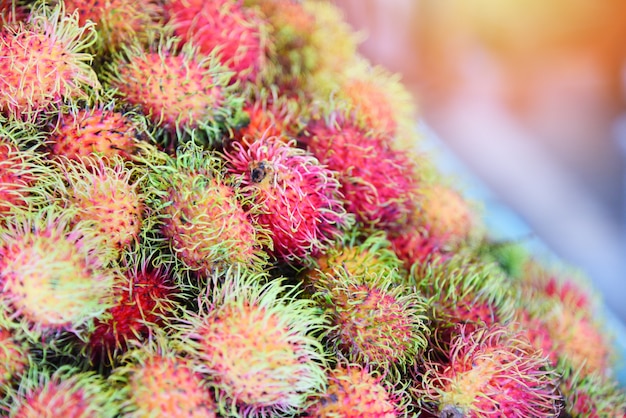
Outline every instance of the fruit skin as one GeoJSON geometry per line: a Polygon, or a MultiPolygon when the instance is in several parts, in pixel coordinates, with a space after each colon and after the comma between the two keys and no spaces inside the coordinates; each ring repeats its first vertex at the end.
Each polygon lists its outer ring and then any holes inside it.
{"type": "Polygon", "coordinates": [[[10,219],[0,231],[0,282],[4,291],[0,296],[1,302],[7,304],[15,317],[26,321],[28,330],[36,336],[42,333],[55,333],[61,330],[67,330],[79,334],[97,317],[101,315],[111,304],[109,296],[113,281],[113,270],[111,264],[114,256],[94,230],[83,224],[69,227],[71,215],[70,211],[60,211],[58,207],[51,206],[34,214],[21,214],[10,219]]]}
{"type": "Polygon", "coordinates": [[[146,237],[150,246],[168,251],[175,255],[176,268],[180,273],[195,272],[202,278],[211,275],[213,271],[226,268],[232,264],[246,265],[253,269],[263,268],[268,257],[263,248],[272,245],[265,229],[253,222],[253,214],[258,211],[249,199],[245,197],[227,173],[223,162],[214,152],[202,150],[191,142],[180,148],[176,158],[165,156],[161,163],[152,165],[144,189],[147,195],[146,200],[154,213],[155,223],[160,235],[154,238],[146,237]]]}
{"type": "Polygon", "coordinates": [[[307,410],[305,416],[309,418],[330,418],[334,417],[351,418],[393,418],[402,416],[405,408],[404,390],[399,390],[384,382],[382,376],[378,373],[370,371],[360,365],[352,364],[339,365],[328,373],[328,387],[307,410]]]}
{"type": "Polygon", "coordinates": [[[365,229],[396,230],[403,227],[414,209],[418,190],[417,168],[404,152],[393,149],[391,137],[367,130],[359,126],[353,118],[341,111],[331,111],[324,118],[312,120],[299,138],[309,151],[319,159],[320,163],[337,172],[342,192],[345,197],[347,211],[356,215],[356,219],[365,229]]]}
{"type": "Polygon", "coordinates": [[[273,241],[272,254],[280,260],[295,262],[308,256],[315,256],[324,251],[338,239],[353,222],[343,207],[344,200],[333,172],[326,168],[310,153],[295,147],[295,141],[291,141],[286,144],[275,137],[263,137],[246,147],[233,143],[233,151],[225,153],[228,170],[240,180],[243,191],[262,211],[254,217],[259,224],[270,231],[273,241]]]}
{"type": "Polygon", "coordinates": [[[90,66],[93,57],[85,51],[97,40],[93,25],[89,22],[83,26],[79,26],[77,14],[66,14],[62,3],[51,9],[43,2],[31,12],[28,21],[4,26],[0,31],[0,56],[6,57],[2,62],[0,81],[5,94],[0,97],[0,113],[13,120],[31,124],[37,122],[39,118],[55,114],[66,99],[87,99],[92,94],[98,94],[101,86],[95,73],[90,66]]]}
{"type": "Polygon", "coordinates": [[[255,273],[231,267],[221,275],[214,275],[205,295],[200,299],[201,305],[198,313],[188,313],[178,328],[181,348],[193,359],[203,365],[199,369],[216,393],[220,413],[238,417],[294,416],[305,409],[311,397],[321,392],[326,384],[326,355],[318,339],[320,333],[327,325],[326,319],[310,300],[297,298],[299,291],[296,287],[287,286],[281,278],[272,279],[265,273],[255,273]]]}
{"type": "Polygon", "coordinates": [[[74,106],[59,114],[51,126],[52,130],[46,142],[49,153],[49,158],[57,158],[61,156],[74,160],[81,160],[85,157],[95,155],[106,158],[110,158],[117,155],[129,161],[138,152],[139,142],[144,137],[143,133],[146,128],[146,120],[133,112],[123,112],[115,110],[115,101],[103,105],[99,105],[89,108],[82,108],[74,106]]]}
{"type": "Polygon", "coordinates": [[[12,418],[46,418],[69,417],[84,417],[113,418],[117,416],[119,412],[116,395],[106,384],[101,376],[91,372],[82,372],[72,366],[64,365],[52,373],[45,370],[40,371],[28,379],[23,381],[18,392],[14,396],[8,416],[12,418]]]}
{"type": "Polygon", "coordinates": [[[430,403],[436,405],[436,411],[429,411],[441,417],[467,417],[471,418],[504,416],[535,417],[551,417],[558,416],[560,409],[560,396],[558,392],[559,375],[548,364],[545,358],[532,348],[531,344],[522,336],[499,326],[487,327],[468,332],[461,326],[450,347],[449,364],[430,360],[425,363],[424,372],[415,380],[415,393],[426,406],[430,403]]]}
{"type": "Polygon", "coordinates": [[[165,10],[170,19],[168,23],[173,27],[174,34],[182,39],[185,44],[196,44],[200,53],[207,55],[216,54],[222,64],[234,73],[233,81],[238,81],[242,83],[259,81],[266,64],[267,40],[268,42],[266,23],[256,10],[242,7],[239,0],[166,0],[165,5],[165,10]]]}
{"type": "Polygon", "coordinates": [[[109,379],[119,393],[121,401],[121,411],[125,417],[134,418],[150,416],[165,416],[171,418],[216,418],[217,407],[212,395],[202,377],[196,370],[197,364],[179,354],[162,332],[156,332],[149,340],[127,352],[120,361],[120,365],[114,369],[109,379]]]}
{"type": "Polygon", "coordinates": [[[151,123],[156,141],[170,151],[174,151],[178,142],[191,140],[204,143],[210,147],[220,145],[225,130],[232,126],[238,126],[243,100],[235,86],[230,84],[232,73],[228,72],[217,60],[214,54],[210,55],[199,54],[193,44],[180,45],[180,41],[163,31],[155,33],[147,47],[135,42],[123,46],[103,68],[103,78],[106,85],[115,90],[117,96],[143,113],[151,123]]]}

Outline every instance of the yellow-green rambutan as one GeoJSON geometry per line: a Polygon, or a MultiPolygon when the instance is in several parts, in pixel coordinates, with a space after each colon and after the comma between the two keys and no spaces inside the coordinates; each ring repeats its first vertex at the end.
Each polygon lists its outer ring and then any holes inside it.
{"type": "Polygon", "coordinates": [[[28,379],[23,380],[18,391],[13,397],[8,416],[12,418],[42,418],[75,417],[113,418],[119,415],[119,411],[116,396],[101,376],[91,372],[82,372],[69,365],[65,365],[53,372],[41,371],[28,379]]]}
{"type": "Polygon", "coordinates": [[[265,265],[268,257],[264,249],[272,245],[267,231],[253,221],[251,214],[255,211],[250,199],[245,197],[232,179],[226,173],[224,162],[215,153],[201,149],[192,142],[180,149],[176,158],[165,156],[165,160],[160,164],[150,166],[145,188],[149,205],[154,212],[160,236],[153,240],[154,244],[160,246],[166,245],[168,251],[174,254],[179,265],[179,271],[185,270],[195,272],[202,276],[209,276],[213,270],[224,268],[232,264],[246,265],[251,268],[259,269],[265,265]]]}
{"type": "Polygon", "coordinates": [[[93,24],[89,22],[81,27],[78,22],[78,14],[66,14],[63,3],[51,8],[42,3],[32,11],[27,21],[5,25],[0,31],[0,56],[4,57],[0,69],[0,83],[3,93],[0,99],[0,112],[11,119],[31,123],[37,122],[39,118],[55,114],[65,100],[86,98],[100,90],[100,84],[96,75],[90,66],[93,56],[85,52],[95,41],[96,37],[93,24]]]}
{"type": "Polygon", "coordinates": [[[0,295],[0,302],[7,304],[14,317],[24,320],[28,329],[35,333],[62,330],[67,330],[78,333],[109,307],[112,302],[110,296],[114,274],[110,265],[113,255],[93,228],[80,223],[70,227],[70,213],[60,211],[58,207],[51,206],[35,213],[24,213],[10,218],[0,230],[0,284],[3,291],[0,295]]]}
{"type": "Polygon", "coordinates": [[[236,85],[231,84],[232,73],[219,63],[214,55],[203,55],[190,43],[181,46],[178,39],[168,35],[167,31],[155,32],[148,46],[135,42],[123,46],[103,68],[103,78],[107,84],[124,103],[134,106],[148,118],[154,128],[156,139],[170,150],[175,149],[177,141],[186,139],[193,134],[196,140],[206,142],[210,146],[219,144],[229,127],[238,125],[237,118],[241,117],[243,98],[238,95],[236,85]]]}
{"type": "Polygon", "coordinates": [[[295,146],[295,140],[285,143],[274,137],[263,137],[245,147],[237,143],[233,144],[233,150],[225,154],[229,172],[241,179],[242,191],[262,210],[253,218],[261,225],[270,231],[273,242],[272,254],[280,260],[294,262],[308,256],[316,256],[332,245],[353,222],[352,217],[345,211],[343,196],[339,190],[340,186],[333,172],[320,163],[313,155],[295,146]]]}
{"type": "Polygon", "coordinates": [[[185,418],[217,418],[217,407],[213,395],[196,366],[193,360],[180,355],[172,346],[171,342],[161,333],[155,333],[149,340],[127,352],[120,360],[120,365],[114,369],[109,379],[119,393],[122,415],[129,418],[152,417],[185,418]]]}
{"type": "Polygon", "coordinates": [[[547,361],[523,336],[498,326],[482,327],[471,331],[464,326],[460,326],[459,331],[452,340],[446,362],[428,360],[424,365],[424,372],[417,377],[414,386],[416,396],[426,410],[440,417],[466,417],[470,418],[489,417],[552,417],[559,416],[561,398],[558,392],[559,375],[549,365],[547,361]]]}
{"type": "Polygon", "coordinates": [[[230,267],[222,276],[214,275],[213,284],[206,295],[199,300],[201,304],[199,313],[190,313],[183,318],[180,327],[181,350],[187,351],[190,357],[201,364],[200,370],[216,393],[220,413],[238,417],[269,417],[290,416],[304,411],[309,399],[322,391],[326,383],[326,354],[317,338],[327,325],[326,319],[320,310],[309,300],[297,298],[298,288],[285,285],[281,279],[268,280],[268,275],[230,267]]]}

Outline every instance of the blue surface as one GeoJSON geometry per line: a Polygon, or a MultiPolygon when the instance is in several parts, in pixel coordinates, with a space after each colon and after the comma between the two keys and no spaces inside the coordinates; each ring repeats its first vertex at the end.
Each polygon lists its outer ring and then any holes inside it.
{"type": "MultiPolygon", "coordinates": [[[[499,240],[509,240],[523,239],[523,245],[541,260],[559,259],[547,245],[540,240],[532,230],[511,208],[506,205],[488,188],[484,182],[470,171],[467,167],[427,126],[420,124],[418,128],[422,134],[423,139],[419,146],[420,150],[427,153],[441,172],[445,175],[458,180],[456,184],[466,197],[483,205],[483,221],[491,236],[499,240]]],[[[619,358],[617,362],[616,376],[621,385],[626,387],[626,325],[606,309],[601,315],[608,333],[614,337],[614,344],[619,358]]]]}

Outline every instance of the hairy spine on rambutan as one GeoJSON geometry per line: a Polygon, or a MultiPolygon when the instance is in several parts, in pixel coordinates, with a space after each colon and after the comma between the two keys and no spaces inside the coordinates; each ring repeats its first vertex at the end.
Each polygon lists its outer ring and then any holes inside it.
{"type": "Polygon", "coordinates": [[[119,407],[117,403],[117,396],[105,382],[101,376],[91,372],[82,372],[72,366],[65,365],[52,372],[43,370],[28,379],[23,381],[18,391],[14,394],[9,410],[9,417],[14,418],[85,417],[113,418],[119,415],[119,407]]]}
{"type": "Polygon", "coordinates": [[[266,230],[252,220],[252,214],[257,211],[250,199],[246,198],[226,171],[224,163],[214,152],[202,150],[191,142],[180,149],[175,159],[166,155],[160,164],[151,164],[145,187],[147,201],[153,212],[161,236],[149,240],[158,247],[167,246],[167,250],[175,255],[179,271],[195,272],[206,277],[214,270],[224,268],[232,264],[244,265],[257,270],[263,268],[268,257],[263,248],[271,247],[271,241],[266,230]]]}
{"type": "Polygon", "coordinates": [[[147,47],[135,42],[123,46],[104,67],[103,76],[105,82],[122,101],[138,108],[151,122],[156,140],[171,151],[175,149],[178,142],[192,139],[198,142],[203,142],[212,147],[220,144],[225,133],[231,126],[238,126],[243,100],[235,85],[229,84],[232,74],[218,62],[214,54],[208,55],[199,54],[193,44],[188,43],[180,47],[179,39],[169,36],[166,30],[156,33],[147,47]]]}
{"type": "Polygon", "coordinates": [[[436,405],[436,409],[430,412],[440,417],[466,417],[470,418],[495,417],[554,417],[559,415],[560,407],[560,396],[558,392],[559,375],[549,365],[544,357],[532,348],[531,344],[521,335],[498,326],[484,327],[471,331],[461,324],[458,332],[451,342],[447,363],[429,360],[424,364],[424,372],[416,378],[414,389],[417,397],[425,405],[436,405]]]}
{"type": "Polygon", "coordinates": [[[194,361],[181,355],[162,332],[156,332],[149,340],[125,353],[119,361],[120,365],[114,369],[109,379],[117,390],[121,401],[121,411],[125,417],[132,418],[150,417],[155,416],[173,418],[217,418],[217,407],[214,397],[202,376],[197,370],[198,366],[194,361]]]}
{"type": "Polygon", "coordinates": [[[395,418],[406,414],[407,394],[404,389],[395,387],[384,381],[383,377],[379,372],[369,370],[361,365],[353,364],[341,364],[328,372],[328,385],[326,391],[318,396],[315,401],[307,410],[304,416],[308,418],[331,418],[335,417],[348,418],[395,418]]]}
{"type": "Polygon", "coordinates": [[[173,274],[166,265],[154,266],[156,257],[148,253],[142,248],[136,248],[132,251],[126,252],[121,262],[120,274],[117,278],[113,291],[115,298],[114,304],[101,316],[95,320],[93,328],[88,335],[85,349],[89,357],[95,364],[107,366],[116,364],[119,357],[130,345],[149,340],[152,334],[165,325],[167,318],[174,317],[181,295],[179,289],[174,283],[173,274]]]}
{"type": "Polygon", "coordinates": [[[161,26],[164,20],[162,6],[158,0],[109,0],[105,1],[93,0],[63,0],[68,13],[78,12],[79,18],[79,24],[84,25],[89,21],[94,22],[98,35],[93,50],[98,56],[117,50],[123,44],[137,40],[143,43],[147,42],[149,37],[148,32],[161,26]]]}
{"type": "Polygon", "coordinates": [[[266,22],[256,10],[242,7],[241,2],[236,0],[166,0],[165,9],[176,36],[180,37],[184,42],[197,45],[199,52],[207,55],[215,54],[221,63],[234,73],[234,80],[242,83],[247,82],[257,83],[261,81],[266,65],[266,56],[269,49],[266,22]]]}
{"type": "Polygon", "coordinates": [[[62,3],[51,9],[44,2],[32,11],[28,21],[4,26],[0,32],[0,56],[4,57],[0,71],[0,85],[4,93],[0,98],[0,113],[7,115],[10,119],[32,123],[37,122],[40,117],[57,113],[64,100],[87,98],[91,94],[98,93],[101,86],[94,71],[90,67],[92,56],[85,52],[96,39],[93,24],[89,22],[83,26],[78,25],[78,14],[67,15],[62,3]]]}
{"type": "Polygon", "coordinates": [[[111,304],[110,293],[113,283],[113,268],[111,262],[115,256],[91,227],[80,223],[70,228],[71,213],[60,211],[58,207],[51,206],[32,214],[27,213],[11,218],[0,230],[0,284],[3,290],[0,296],[0,301],[8,305],[13,315],[26,321],[28,329],[35,334],[65,330],[80,333],[95,318],[101,315],[111,304]]]}
{"type": "Polygon", "coordinates": [[[144,139],[147,126],[147,121],[141,116],[131,111],[119,111],[115,109],[116,101],[112,101],[107,104],[84,108],[76,106],[72,106],[60,113],[54,122],[50,124],[51,132],[46,141],[50,159],[62,156],[74,160],[80,160],[84,157],[95,155],[105,158],[110,158],[117,155],[129,161],[140,150],[140,141],[144,139]]]}
{"type": "Polygon", "coordinates": [[[404,225],[414,209],[418,190],[417,166],[404,153],[394,149],[390,137],[361,127],[343,110],[332,110],[323,119],[312,119],[299,138],[311,153],[317,157],[321,163],[337,173],[342,192],[345,197],[347,210],[354,214],[363,227],[367,229],[396,230],[404,225]]]}
{"type": "Polygon", "coordinates": [[[415,264],[411,271],[411,279],[419,292],[429,299],[433,324],[433,334],[437,344],[443,351],[447,351],[447,345],[454,336],[458,328],[457,324],[464,324],[466,331],[478,329],[497,324],[506,324],[513,318],[515,299],[517,295],[505,277],[495,265],[474,260],[470,256],[459,254],[448,260],[440,263],[430,264],[415,264]]]}
{"type": "Polygon", "coordinates": [[[317,338],[327,325],[326,319],[310,300],[298,299],[299,288],[285,285],[282,279],[271,279],[266,273],[252,273],[247,270],[232,267],[221,274],[214,274],[206,295],[200,295],[200,313],[190,313],[181,320],[179,335],[181,347],[190,357],[201,364],[200,370],[216,393],[220,413],[238,417],[292,416],[301,412],[306,408],[310,398],[321,392],[326,383],[326,355],[317,338]]]}
{"type": "Polygon", "coordinates": [[[240,180],[242,191],[261,208],[261,213],[255,216],[255,220],[270,231],[273,241],[272,254],[281,260],[293,262],[308,256],[316,256],[332,245],[353,222],[343,207],[343,197],[339,190],[340,186],[333,173],[324,166],[310,153],[295,147],[295,141],[291,141],[286,144],[274,137],[263,137],[251,144],[246,148],[235,142],[233,151],[225,154],[228,170],[240,180]]]}

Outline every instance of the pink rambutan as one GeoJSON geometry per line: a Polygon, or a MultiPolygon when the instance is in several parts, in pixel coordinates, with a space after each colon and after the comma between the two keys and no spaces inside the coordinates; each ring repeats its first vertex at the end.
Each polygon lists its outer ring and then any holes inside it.
{"type": "Polygon", "coordinates": [[[252,268],[258,268],[266,263],[267,256],[262,247],[272,246],[267,232],[252,221],[251,215],[243,209],[248,201],[225,173],[224,162],[212,152],[202,150],[190,142],[185,149],[180,149],[176,159],[168,157],[162,164],[152,166],[146,188],[150,205],[159,219],[161,232],[166,239],[168,247],[181,263],[179,270],[195,271],[202,275],[208,275],[214,270],[233,264],[247,265],[252,268]]]}
{"type": "Polygon", "coordinates": [[[102,157],[110,158],[117,155],[129,160],[137,149],[138,142],[142,135],[144,126],[132,113],[124,113],[113,110],[105,106],[98,106],[90,109],[74,109],[60,114],[54,124],[53,129],[47,141],[50,155],[54,157],[64,156],[73,160],[80,160],[84,157],[95,154],[102,157]]]}
{"type": "Polygon", "coordinates": [[[403,402],[403,392],[396,389],[385,383],[379,373],[369,371],[360,365],[351,364],[339,366],[329,372],[327,389],[307,410],[305,416],[309,418],[394,418],[402,416],[404,407],[403,402]]]}
{"type": "Polygon", "coordinates": [[[172,347],[172,343],[160,333],[156,333],[150,340],[127,352],[120,361],[121,365],[114,369],[109,380],[113,382],[120,395],[122,405],[121,409],[125,417],[145,417],[159,416],[171,418],[216,418],[217,407],[214,399],[200,373],[196,371],[197,365],[189,359],[182,356],[172,347]]]}
{"type": "Polygon", "coordinates": [[[206,55],[217,54],[221,63],[234,72],[234,80],[243,82],[250,81],[255,82],[265,67],[267,34],[266,23],[256,10],[242,7],[238,0],[166,0],[165,9],[170,19],[169,23],[174,29],[174,33],[186,43],[197,45],[199,52],[206,55]]]}
{"type": "Polygon", "coordinates": [[[325,368],[325,354],[316,336],[326,324],[325,319],[310,300],[296,298],[297,288],[287,287],[280,278],[267,281],[269,275],[230,268],[224,276],[214,275],[211,290],[199,300],[201,304],[199,314],[188,314],[181,325],[180,336],[183,349],[189,353],[190,357],[202,365],[200,370],[216,393],[220,412],[235,416],[258,417],[292,415],[303,411],[309,399],[322,391],[326,383],[325,368]]]}
{"type": "Polygon", "coordinates": [[[347,210],[356,215],[356,219],[368,228],[391,230],[400,228],[407,220],[413,210],[417,191],[416,167],[406,155],[393,149],[390,137],[377,133],[369,132],[358,126],[354,121],[335,112],[325,119],[314,120],[309,124],[300,138],[307,146],[309,151],[318,158],[320,162],[337,173],[346,202],[347,210]]]}
{"type": "Polygon", "coordinates": [[[98,34],[97,44],[95,48],[96,52],[113,51],[123,44],[136,39],[146,43],[148,37],[146,33],[151,28],[155,28],[163,23],[163,9],[159,0],[109,0],[105,1],[95,0],[63,0],[68,13],[78,12],[79,18],[79,25],[84,25],[89,21],[95,23],[95,28],[98,34]]]}
{"type": "Polygon", "coordinates": [[[0,70],[0,89],[4,92],[0,98],[0,112],[12,119],[31,123],[37,121],[40,115],[55,113],[65,99],[80,99],[89,97],[88,89],[96,91],[101,87],[95,73],[90,66],[92,56],[84,51],[96,40],[93,24],[78,25],[78,14],[66,15],[64,5],[60,4],[52,9],[42,5],[34,10],[27,21],[5,26],[0,30],[0,54],[3,58],[0,70]]]}
{"type": "Polygon", "coordinates": [[[0,135],[0,225],[4,222],[5,217],[10,213],[13,208],[26,208],[28,205],[28,199],[31,194],[31,188],[37,177],[36,168],[39,164],[35,154],[20,151],[18,147],[9,139],[0,135]]]}
{"type": "Polygon", "coordinates": [[[81,372],[70,366],[63,366],[51,374],[43,371],[33,378],[23,382],[13,400],[9,414],[10,418],[51,418],[64,417],[73,418],[86,417],[113,418],[117,416],[119,408],[115,400],[115,396],[100,376],[91,372],[81,372]]]}
{"type": "Polygon", "coordinates": [[[227,126],[237,126],[235,118],[240,116],[243,99],[235,95],[235,87],[229,85],[231,74],[215,60],[214,55],[202,55],[197,53],[192,44],[179,45],[177,39],[161,33],[159,38],[153,40],[147,48],[137,42],[123,46],[106,65],[103,76],[106,82],[123,101],[138,108],[151,122],[157,131],[157,139],[164,141],[167,146],[175,147],[175,143],[172,139],[194,135],[194,140],[203,140],[211,144],[221,141],[222,131],[227,126]]]}
{"type": "Polygon", "coordinates": [[[28,372],[33,362],[30,345],[25,341],[27,340],[22,329],[7,317],[3,311],[5,307],[0,306],[0,412],[7,402],[16,385],[20,380],[22,376],[28,372]]]}
{"type": "Polygon", "coordinates": [[[92,360],[100,364],[114,364],[119,354],[126,351],[130,341],[144,341],[151,333],[153,328],[163,326],[165,317],[173,312],[176,305],[175,298],[178,292],[168,268],[164,266],[154,267],[152,257],[130,251],[122,261],[122,271],[114,286],[115,302],[104,314],[95,320],[94,327],[88,338],[87,349],[92,360]]]}
{"type": "Polygon", "coordinates": [[[414,264],[436,263],[444,261],[452,257],[450,250],[445,246],[443,242],[432,236],[425,230],[410,223],[403,228],[397,231],[390,232],[387,237],[393,250],[399,259],[403,261],[404,267],[409,271],[414,264]]]}
{"type": "Polygon", "coordinates": [[[442,417],[551,417],[558,416],[560,410],[558,388],[559,375],[550,367],[546,359],[532,348],[531,344],[520,334],[513,333],[502,327],[485,327],[469,332],[462,325],[452,341],[448,355],[449,363],[428,360],[424,365],[424,371],[421,376],[416,377],[415,392],[425,406],[435,404],[435,415],[442,417]]]}
{"type": "Polygon", "coordinates": [[[113,274],[109,267],[113,256],[107,246],[102,245],[102,239],[96,235],[95,231],[82,223],[69,228],[69,216],[59,214],[58,209],[52,206],[35,214],[25,214],[11,218],[0,230],[0,284],[3,291],[0,295],[0,301],[7,304],[14,315],[22,318],[33,332],[64,329],[76,332],[105,311],[112,304],[109,297],[113,282],[113,274]]]}
{"type": "Polygon", "coordinates": [[[240,178],[242,189],[259,207],[261,212],[254,217],[259,224],[270,231],[273,242],[272,253],[280,260],[295,261],[308,256],[316,256],[330,246],[351,225],[352,220],[343,207],[343,198],[333,172],[324,167],[314,156],[303,150],[295,147],[295,140],[286,144],[274,137],[264,137],[251,144],[246,148],[236,143],[232,152],[227,152],[225,156],[228,163],[228,171],[240,178]]]}

